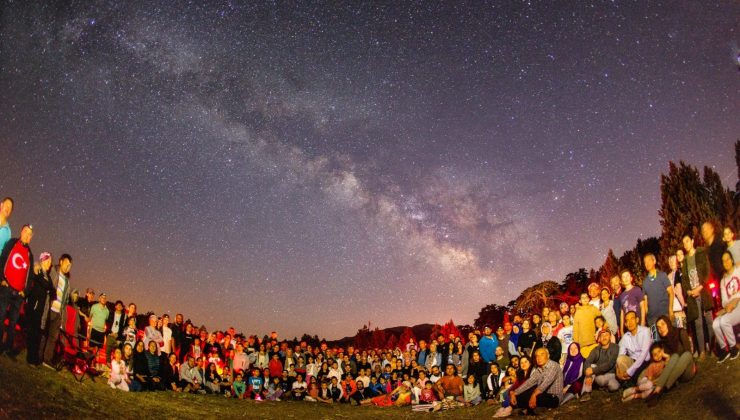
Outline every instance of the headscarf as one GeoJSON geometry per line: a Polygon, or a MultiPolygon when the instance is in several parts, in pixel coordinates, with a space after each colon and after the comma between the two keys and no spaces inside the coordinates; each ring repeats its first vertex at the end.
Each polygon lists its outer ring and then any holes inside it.
{"type": "Polygon", "coordinates": [[[574,342],[569,345],[567,352],[567,357],[563,369],[563,385],[569,385],[573,383],[581,377],[584,359],[580,351],[580,344],[574,342]],[[578,350],[577,356],[572,356],[570,353],[570,349],[574,344],[578,350]]]}
{"type": "Polygon", "coordinates": [[[551,324],[547,321],[544,321],[540,327],[541,333],[541,338],[543,345],[546,345],[548,342],[552,337],[552,328],[551,324]],[[543,328],[547,326],[549,330],[546,336],[545,333],[544,335],[543,328]]]}
{"type": "Polygon", "coordinates": [[[518,342],[522,332],[520,324],[513,324],[512,326],[512,330],[510,334],[509,341],[513,343],[515,347],[518,347],[518,342]],[[519,331],[515,332],[514,328],[519,331]]]}

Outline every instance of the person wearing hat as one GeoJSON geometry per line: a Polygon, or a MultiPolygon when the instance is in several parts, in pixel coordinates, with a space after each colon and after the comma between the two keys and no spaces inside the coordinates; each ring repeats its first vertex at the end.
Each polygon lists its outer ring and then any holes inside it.
{"type": "Polygon", "coordinates": [[[26,320],[26,341],[27,351],[26,360],[29,365],[33,366],[37,366],[41,364],[40,348],[42,331],[46,328],[46,314],[49,307],[51,295],[54,291],[51,279],[52,258],[50,252],[44,252],[39,256],[39,261],[34,266],[29,289],[26,295],[25,320],[26,320]]]}
{"type": "Polygon", "coordinates": [[[19,238],[10,239],[5,245],[0,256],[0,302],[0,338],[5,334],[6,339],[0,347],[0,353],[6,352],[12,356],[18,355],[13,348],[16,324],[19,318],[22,304],[30,282],[34,258],[29,245],[33,236],[33,227],[29,225],[24,225],[21,230],[19,238]],[[5,325],[6,318],[8,322],[7,329],[5,325]]]}
{"type": "Polygon", "coordinates": [[[480,339],[479,349],[481,356],[486,363],[490,363],[495,360],[495,352],[498,345],[498,341],[497,337],[493,334],[492,329],[490,325],[486,325],[484,328],[484,336],[480,339]]]}

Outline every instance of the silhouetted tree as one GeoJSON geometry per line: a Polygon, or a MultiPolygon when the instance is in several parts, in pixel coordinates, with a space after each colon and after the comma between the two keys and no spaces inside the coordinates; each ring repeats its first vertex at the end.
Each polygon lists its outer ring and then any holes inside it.
{"type": "Polygon", "coordinates": [[[608,251],[605,261],[599,269],[598,272],[599,283],[603,286],[609,286],[611,278],[619,274],[620,267],[619,262],[612,249],[610,248],[608,251]]]}
{"type": "Polygon", "coordinates": [[[504,306],[496,304],[490,304],[480,309],[478,316],[474,322],[474,327],[477,329],[482,329],[486,325],[502,325],[505,314],[510,311],[510,306],[504,306]]]}

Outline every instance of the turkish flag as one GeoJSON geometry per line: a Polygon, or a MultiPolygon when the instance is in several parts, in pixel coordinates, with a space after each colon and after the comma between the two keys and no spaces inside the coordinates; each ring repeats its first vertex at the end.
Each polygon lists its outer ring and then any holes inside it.
{"type": "Polygon", "coordinates": [[[30,259],[30,254],[28,248],[22,244],[20,240],[18,240],[9,254],[5,267],[4,275],[11,287],[19,292],[24,291],[26,281],[31,264],[30,259]]]}

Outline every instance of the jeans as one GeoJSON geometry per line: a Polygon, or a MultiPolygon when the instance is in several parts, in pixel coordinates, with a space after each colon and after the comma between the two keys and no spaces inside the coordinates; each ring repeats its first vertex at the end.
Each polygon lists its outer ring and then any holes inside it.
{"type": "Polygon", "coordinates": [[[41,307],[34,310],[27,303],[25,316],[26,322],[26,342],[27,352],[26,359],[29,364],[37,365],[41,363],[40,352],[42,333],[41,327],[44,307],[40,305],[41,307]]]}
{"type": "Polygon", "coordinates": [[[698,316],[694,323],[696,337],[697,341],[695,350],[699,353],[706,352],[706,343],[711,343],[713,336],[713,328],[712,330],[713,319],[711,310],[704,312],[702,309],[701,297],[696,297],[695,299],[698,309],[698,316]],[[704,331],[704,325],[706,324],[708,335],[708,339],[705,340],[704,331]]]}
{"type": "Polygon", "coordinates": [[[44,349],[43,361],[50,365],[54,365],[54,361],[56,352],[56,345],[60,332],[62,321],[61,314],[53,311],[49,311],[47,326],[47,337],[44,349]]]}
{"type": "Polygon", "coordinates": [[[0,347],[0,351],[5,351],[12,352],[14,342],[16,325],[18,320],[23,299],[17,291],[8,286],[4,287],[0,287],[0,339],[4,333],[8,335],[0,347]],[[5,328],[5,319],[8,319],[8,326],[5,328]]]}

